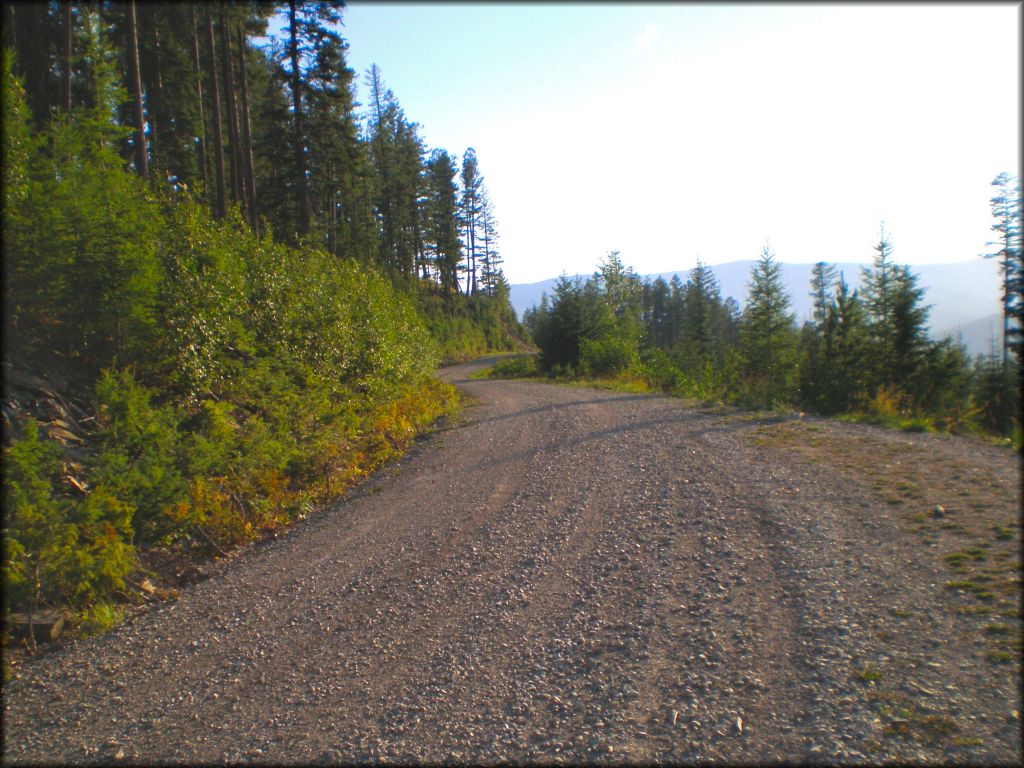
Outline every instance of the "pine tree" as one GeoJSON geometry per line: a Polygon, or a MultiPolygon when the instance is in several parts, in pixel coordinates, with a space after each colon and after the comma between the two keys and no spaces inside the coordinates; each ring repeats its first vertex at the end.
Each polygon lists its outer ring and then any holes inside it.
{"type": "Polygon", "coordinates": [[[292,115],[294,122],[293,134],[294,171],[294,187],[297,200],[298,216],[297,227],[300,235],[308,231],[309,215],[309,206],[305,168],[305,141],[303,121],[302,88],[302,76],[299,57],[299,34],[296,4],[295,0],[288,0],[288,59],[290,63],[290,70],[288,74],[292,100],[292,115]]]}
{"type": "Polygon", "coordinates": [[[1004,361],[1004,352],[999,351],[1001,346],[993,336],[990,342],[990,351],[986,356],[979,355],[974,367],[974,397],[978,410],[978,421],[983,428],[995,434],[1009,434],[1019,420],[1020,389],[1018,379],[1004,361]]]}
{"type": "Polygon", "coordinates": [[[648,344],[660,349],[668,348],[670,341],[669,317],[671,297],[671,290],[668,283],[662,277],[658,277],[653,281],[644,283],[643,289],[644,295],[643,299],[644,311],[643,316],[646,340],[648,344]]]}
{"type": "Polygon", "coordinates": [[[503,261],[497,245],[499,237],[495,212],[485,184],[480,184],[479,197],[481,202],[479,217],[482,247],[482,270],[481,277],[483,288],[488,296],[495,296],[505,282],[501,267],[503,261]]]}
{"type": "Polygon", "coordinates": [[[831,290],[837,274],[836,267],[824,261],[815,263],[812,268],[811,279],[812,317],[814,324],[820,327],[824,323],[832,297],[831,290]]]}
{"type": "Polygon", "coordinates": [[[483,179],[480,175],[475,150],[471,147],[464,152],[461,174],[460,218],[465,236],[464,241],[467,251],[467,276],[466,295],[474,295],[477,291],[477,240],[478,220],[481,210],[479,195],[483,179]]]}
{"type": "Polygon", "coordinates": [[[689,273],[687,282],[683,289],[683,308],[680,331],[681,346],[680,355],[684,370],[694,373],[702,370],[709,361],[717,365],[721,363],[723,352],[721,341],[722,305],[719,284],[712,270],[698,260],[696,265],[689,273]]]}
{"type": "Polygon", "coordinates": [[[888,366],[893,357],[892,298],[894,274],[896,268],[891,258],[893,249],[892,242],[886,234],[883,221],[880,230],[879,242],[874,246],[875,253],[871,268],[862,268],[862,302],[865,308],[868,330],[872,343],[872,357],[873,379],[880,382],[888,381],[888,366]]]}
{"type": "Polygon", "coordinates": [[[919,394],[920,379],[925,354],[929,346],[927,335],[927,323],[930,307],[921,304],[926,291],[918,285],[918,279],[906,265],[899,265],[894,268],[892,282],[890,327],[891,341],[889,365],[890,381],[917,398],[919,394]]]}
{"type": "Polygon", "coordinates": [[[13,71],[24,85],[26,102],[33,119],[33,127],[40,131],[47,125],[61,101],[62,83],[58,73],[63,72],[59,63],[61,49],[66,46],[66,34],[55,3],[30,2],[18,3],[4,3],[4,24],[5,44],[14,51],[13,71]]]}
{"type": "Polygon", "coordinates": [[[795,368],[795,347],[794,316],[788,312],[790,301],[783,287],[781,268],[769,248],[765,245],[758,263],[754,266],[748,287],[749,293],[740,328],[740,338],[745,361],[745,371],[748,378],[748,396],[754,403],[767,404],[776,401],[786,401],[790,398],[795,368]]]}
{"type": "Polygon", "coordinates": [[[852,407],[855,398],[864,388],[866,377],[865,363],[867,342],[867,333],[863,308],[856,289],[851,292],[842,274],[840,274],[834,302],[830,307],[827,322],[829,327],[827,332],[832,341],[826,348],[826,359],[828,366],[824,374],[832,384],[829,398],[826,403],[827,412],[837,413],[847,411],[852,407]]]}
{"type": "Polygon", "coordinates": [[[818,262],[812,268],[811,279],[812,319],[804,324],[800,336],[800,378],[801,400],[807,407],[820,411],[824,409],[831,383],[826,372],[828,359],[832,351],[834,329],[828,321],[830,309],[833,305],[833,286],[837,269],[826,262],[818,262]]]}
{"type": "Polygon", "coordinates": [[[135,131],[135,153],[136,171],[142,178],[147,179],[149,175],[146,143],[145,120],[143,101],[143,92],[140,71],[138,38],[137,29],[136,8],[134,0],[129,0],[127,11],[128,21],[128,64],[134,107],[135,131]]]}
{"type": "Polygon", "coordinates": [[[826,414],[841,413],[849,410],[866,385],[865,357],[867,349],[867,338],[863,309],[856,290],[851,291],[841,272],[833,290],[831,286],[826,290],[830,296],[823,321],[819,325],[805,324],[803,354],[800,370],[802,403],[817,411],[826,414]]]}
{"type": "Polygon", "coordinates": [[[459,293],[459,272],[461,267],[462,245],[458,233],[457,203],[455,178],[457,172],[453,158],[444,150],[437,149],[432,152],[427,165],[427,198],[425,208],[425,241],[443,290],[452,294],[459,293]]]}
{"type": "Polygon", "coordinates": [[[209,89],[212,111],[215,183],[215,214],[219,219],[226,215],[227,197],[224,160],[223,127],[222,114],[215,39],[212,15],[209,6],[205,11],[205,19],[207,55],[207,71],[210,85],[209,89]]]}
{"type": "Polygon", "coordinates": [[[204,194],[208,196],[210,192],[210,168],[207,151],[208,139],[202,82],[202,67],[200,55],[199,34],[194,3],[189,3],[190,38],[192,58],[192,78],[195,96],[195,106],[198,116],[196,135],[196,143],[198,155],[198,168],[204,194]]]}
{"type": "Polygon", "coordinates": [[[256,190],[252,137],[251,132],[251,119],[246,56],[246,40],[242,25],[238,23],[236,30],[240,84],[241,106],[240,122],[242,131],[243,171],[244,181],[247,193],[249,220],[250,225],[258,237],[260,233],[259,214],[256,190]]]}
{"type": "Polygon", "coordinates": [[[1024,264],[1021,243],[1021,192],[1019,180],[1003,171],[991,183],[997,192],[990,200],[991,211],[995,220],[991,228],[999,237],[998,241],[989,244],[998,246],[998,250],[985,254],[985,258],[998,258],[1003,281],[1002,290],[1003,315],[1002,364],[1009,368],[1011,348],[1016,350],[1019,365],[1022,361],[1021,331],[1024,324],[1024,264]]]}
{"type": "Polygon", "coordinates": [[[380,185],[378,196],[378,206],[382,220],[381,263],[387,264],[393,262],[396,238],[393,230],[394,220],[392,213],[393,203],[391,157],[388,134],[393,133],[392,124],[395,120],[395,109],[388,109],[394,105],[393,94],[385,88],[379,67],[373,63],[365,76],[370,95],[371,121],[371,155],[380,185]]]}
{"type": "Polygon", "coordinates": [[[913,398],[921,383],[919,379],[923,357],[928,345],[927,326],[929,307],[922,305],[924,290],[918,286],[918,279],[909,268],[892,262],[892,244],[882,228],[879,244],[875,246],[876,253],[872,268],[863,270],[863,293],[870,337],[871,381],[875,389],[883,386],[897,389],[902,393],[913,398]]]}
{"type": "Polygon", "coordinates": [[[70,120],[73,106],[72,95],[72,88],[74,64],[74,54],[73,39],[74,35],[73,8],[70,0],[65,0],[63,7],[64,49],[62,73],[64,94],[63,107],[66,117],[70,120]]]}

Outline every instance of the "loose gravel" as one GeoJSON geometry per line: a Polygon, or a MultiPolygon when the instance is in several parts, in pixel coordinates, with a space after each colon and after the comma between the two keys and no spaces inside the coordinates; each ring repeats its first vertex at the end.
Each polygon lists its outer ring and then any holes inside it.
{"type": "MultiPolygon", "coordinates": [[[[778,418],[702,411],[676,400],[535,383],[469,380],[483,362],[444,370],[475,402],[458,423],[431,436],[362,489],[268,542],[220,563],[210,577],[104,636],[72,643],[19,666],[3,690],[5,763],[411,763],[896,762],[1021,764],[1020,659],[996,665],[986,655],[983,615],[956,610],[963,599],[945,587],[950,569],[875,486],[760,437],[778,418]]],[[[1012,518],[1021,503],[1016,455],[966,438],[919,436],[924,456],[940,454],[994,474],[993,495],[1012,518]]],[[[823,421],[832,437],[898,442],[905,434],[823,421]]],[[[1016,614],[1002,619],[1020,637],[1019,600],[1016,614]]]]}

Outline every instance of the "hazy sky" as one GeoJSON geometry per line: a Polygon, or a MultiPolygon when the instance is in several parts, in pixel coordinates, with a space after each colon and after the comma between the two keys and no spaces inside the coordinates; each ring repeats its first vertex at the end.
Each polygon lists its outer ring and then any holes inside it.
{"type": "Polygon", "coordinates": [[[1011,4],[919,5],[473,4],[351,2],[344,12],[344,36],[350,44],[349,63],[360,76],[375,61],[409,118],[418,122],[427,144],[458,154],[473,146],[495,205],[507,278],[514,283],[531,282],[566,273],[591,273],[601,256],[614,248],[641,273],[691,268],[698,257],[710,264],[757,257],[766,240],[782,262],[868,261],[883,219],[894,243],[896,261],[913,264],[968,260],[988,250],[990,181],[999,171],[1019,172],[1021,6],[1011,4]]]}

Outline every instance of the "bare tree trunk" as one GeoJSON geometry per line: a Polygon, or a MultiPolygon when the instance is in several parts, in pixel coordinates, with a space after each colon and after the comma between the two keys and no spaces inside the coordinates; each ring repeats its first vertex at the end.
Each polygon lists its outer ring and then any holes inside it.
{"type": "MultiPolygon", "coordinates": [[[[1010,320],[1013,313],[1013,300],[1012,275],[1013,271],[1010,263],[1011,255],[1011,246],[1009,234],[1004,237],[1003,262],[1002,266],[1004,278],[1003,307],[1002,364],[1004,371],[1008,371],[1010,364],[1010,320]]],[[[1010,224],[1008,220],[1006,224],[1008,233],[1010,224]]]]}
{"type": "Polygon", "coordinates": [[[244,175],[248,193],[250,220],[250,224],[255,234],[259,237],[259,222],[254,170],[254,161],[251,135],[250,118],[245,53],[245,36],[241,23],[236,28],[237,36],[242,106],[241,124],[242,132],[244,175]]]}
{"type": "Polygon", "coordinates": [[[65,39],[64,64],[64,110],[69,122],[72,109],[72,79],[73,57],[72,10],[71,2],[65,2],[63,9],[65,39]]]}
{"type": "Polygon", "coordinates": [[[128,9],[129,25],[129,65],[133,91],[135,117],[137,130],[136,135],[136,149],[137,171],[142,178],[148,179],[148,168],[145,129],[145,122],[139,62],[136,11],[135,0],[130,0],[128,9]]]}
{"type": "Polygon", "coordinates": [[[152,26],[154,49],[154,91],[150,100],[150,141],[154,167],[162,167],[166,164],[160,162],[159,150],[162,146],[159,140],[160,135],[166,138],[162,131],[166,126],[162,120],[165,107],[161,62],[161,45],[158,16],[159,12],[159,3],[155,3],[150,6],[150,22],[152,26]]]}
{"type": "Polygon", "coordinates": [[[221,61],[225,90],[224,97],[227,105],[228,119],[228,148],[232,199],[241,202],[244,211],[248,214],[248,209],[241,169],[241,156],[232,60],[230,45],[230,36],[227,23],[224,3],[221,1],[219,8],[219,26],[221,49],[221,61]]]}
{"type": "Polygon", "coordinates": [[[389,168],[386,156],[386,146],[383,134],[384,130],[380,72],[376,64],[371,64],[371,94],[374,104],[377,132],[377,139],[380,167],[380,172],[383,188],[384,248],[386,252],[386,257],[383,261],[390,266],[395,251],[394,242],[394,224],[391,206],[391,188],[389,168]]]}
{"type": "Polygon", "coordinates": [[[329,161],[327,167],[327,173],[330,186],[330,190],[328,196],[328,252],[336,256],[337,254],[337,199],[335,175],[335,165],[333,161],[329,161]]]}
{"type": "Polygon", "coordinates": [[[295,133],[295,147],[296,179],[299,208],[298,232],[303,235],[309,231],[310,219],[310,210],[308,186],[306,176],[304,121],[301,99],[301,74],[299,66],[298,43],[298,35],[295,0],[289,0],[289,10],[290,54],[292,70],[291,77],[295,133]]]}
{"type": "Polygon", "coordinates": [[[15,50],[16,46],[16,30],[15,26],[16,20],[16,16],[14,4],[9,2],[2,3],[3,22],[2,26],[3,30],[3,38],[5,47],[11,50],[15,50]]]}
{"type": "Polygon", "coordinates": [[[211,97],[213,112],[212,118],[214,131],[215,166],[216,182],[216,214],[218,218],[223,218],[226,212],[226,198],[224,172],[223,141],[221,122],[221,109],[216,60],[215,41],[212,17],[207,7],[206,14],[207,40],[211,87],[211,97]]]}
{"type": "Polygon", "coordinates": [[[198,148],[200,163],[200,170],[203,184],[204,194],[209,194],[209,167],[206,148],[206,124],[202,85],[202,72],[200,59],[195,8],[194,3],[190,8],[192,30],[192,49],[195,78],[195,88],[200,120],[200,132],[198,148]]]}

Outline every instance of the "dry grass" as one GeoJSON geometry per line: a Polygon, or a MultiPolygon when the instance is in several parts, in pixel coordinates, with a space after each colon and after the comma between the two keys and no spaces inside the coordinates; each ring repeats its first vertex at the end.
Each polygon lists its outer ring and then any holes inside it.
{"type": "Polygon", "coordinates": [[[879,513],[899,516],[907,532],[916,535],[921,546],[929,547],[951,572],[951,578],[944,583],[951,610],[979,618],[978,630],[987,647],[987,657],[994,664],[1006,663],[1020,653],[1021,540],[1019,479],[986,464],[981,457],[991,449],[979,443],[977,452],[970,450],[971,443],[965,439],[952,450],[938,451],[914,436],[860,430],[855,433],[830,422],[809,423],[793,420],[759,426],[751,437],[756,445],[778,450],[826,468],[861,486],[879,502],[879,513]],[[1003,616],[1008,622],[996,624],[985,622],[989,615],[1003,616]]]}

